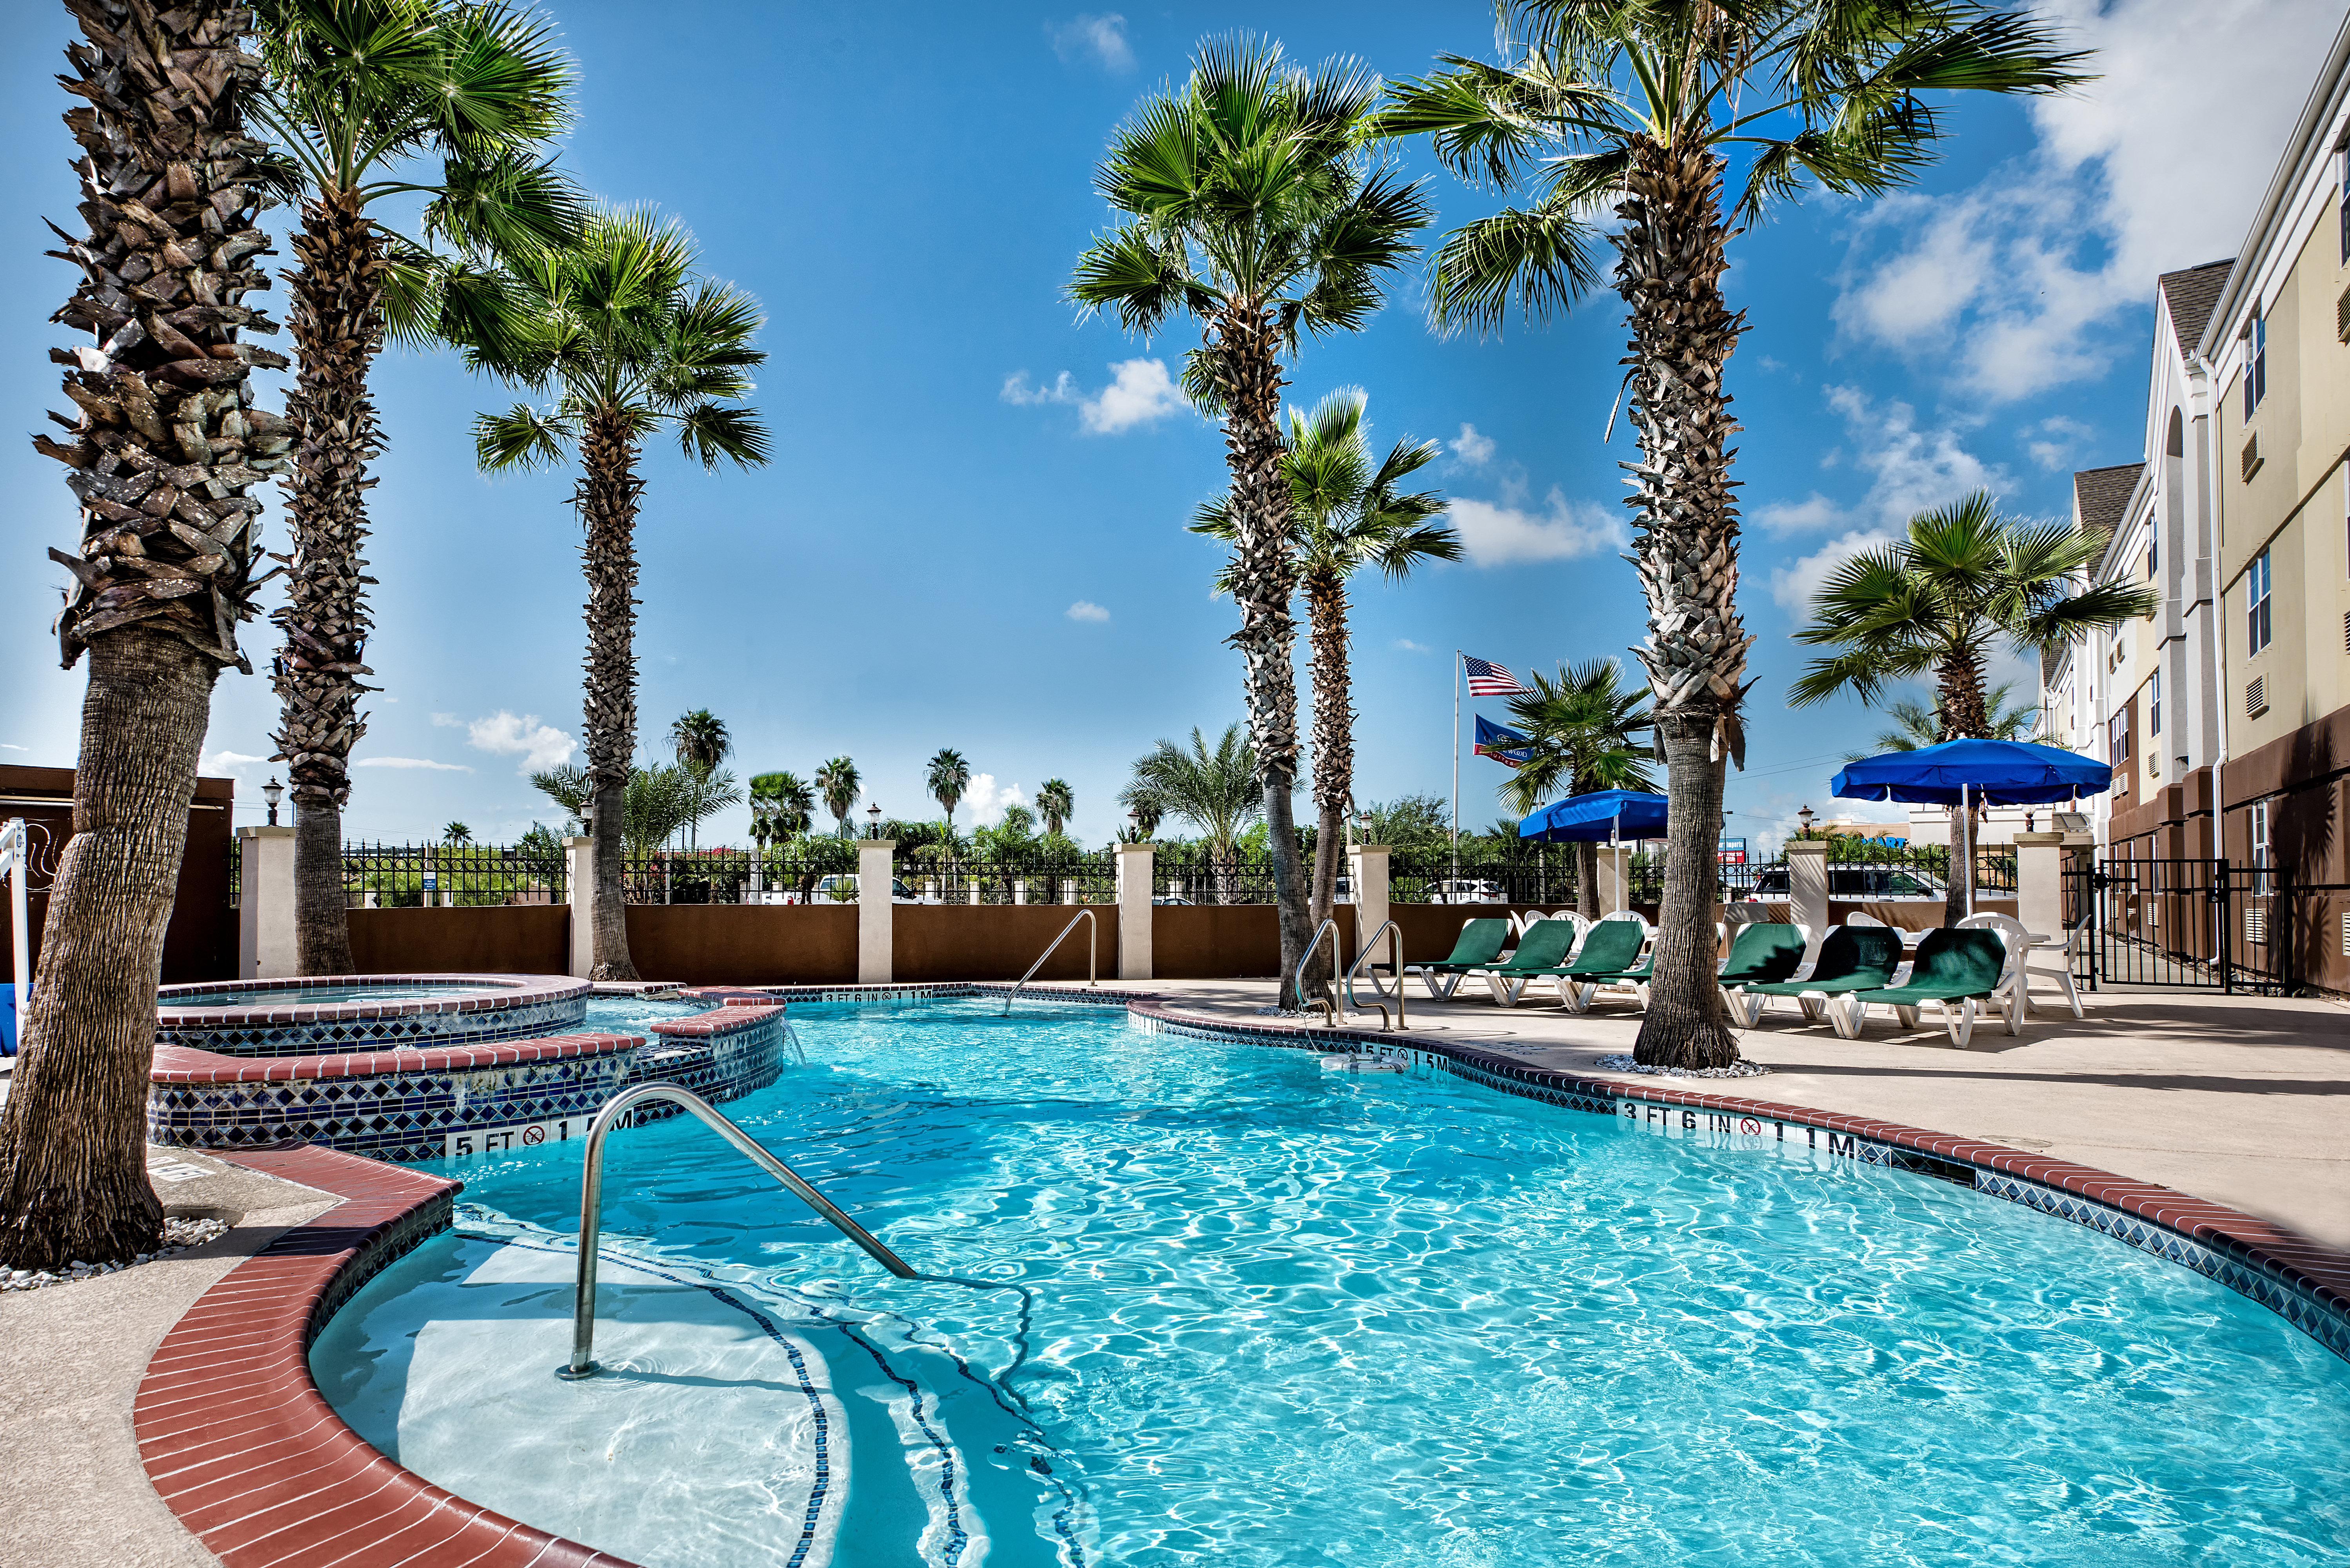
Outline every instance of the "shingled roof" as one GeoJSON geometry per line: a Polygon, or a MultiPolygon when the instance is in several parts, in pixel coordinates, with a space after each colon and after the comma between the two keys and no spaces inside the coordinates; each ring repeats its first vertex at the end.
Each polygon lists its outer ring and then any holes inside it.
{"type": "Polygon", "coordinates": [[[2076,472],[2074,477],[2076,509],[2082,531],[2107,539],[2123,520],[2131,495],[2145,466],[2142,462],[2076,472]]]}
{"type": "Polygon", "coordinates": [[[2229,258],[2159,275],[2158,286],[2168,306],[2174,334],[2183,354],[2192,355],[2198,348],[2235,260],[2229,258]]]}

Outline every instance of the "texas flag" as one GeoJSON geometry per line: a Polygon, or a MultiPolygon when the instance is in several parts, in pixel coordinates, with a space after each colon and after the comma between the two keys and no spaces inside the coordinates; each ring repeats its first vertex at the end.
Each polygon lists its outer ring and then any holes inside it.
{"type": "Polygon", "coordinates": [[[1533,757],[1530,740],[1523,734],[1491,722],[1481,715],[1476,717],[1475,753],[1502,762],[1513,768],[1523,765],[1533,757]]]}

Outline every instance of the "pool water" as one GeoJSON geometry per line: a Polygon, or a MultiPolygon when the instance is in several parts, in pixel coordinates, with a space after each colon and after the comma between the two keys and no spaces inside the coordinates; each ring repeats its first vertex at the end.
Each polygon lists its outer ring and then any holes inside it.
{"type": "Polygon", "coordinates": [[[454,996],[494,994],[498,988],[460,982],[425,983],[394,986],[333,986],[274,988],[261,991],[224,991],[161,995],[158,1005],[165,1009],[194,1007],[245,1007],[257,1010],[360,1002],[390,1003],[442,1000],[454,996]]]}
{"type": "Polygon", "coordinates": [[[712,1011],[712,1004],[705,1002],[681,1002],[648,1000],[632,995],[591,996],[588,1001],[582,1030],[592,1033],[644,1033],[656,1022],[671,1022],[712,1011]]]}
{"type": "Polygon", "coordinates": [[[311,1358],[327,1397],[369,1440],[463,1496],[655,1568],[751,1563],[1361,1565],[1690,1564],[2319,1564],[2350,1552],[2350,1365],[2220,1284],[2064,1221],[1918,1175],[1690,1143],[1431,1074],[1329,1072],[1312,1053],[1153,1033],[1113,1010],[963,1001],[792,1009],[813,1064],[724,1109],[919,1268],[1027,1290],[892,1280],[687,1117],[616,1135],[608,1147],[597,1378],[565,1384],[581,1152],[571,1143],[444,1168],[468,1184],[458,1228],[380,1274],[328,1325],[311,1358]]]}

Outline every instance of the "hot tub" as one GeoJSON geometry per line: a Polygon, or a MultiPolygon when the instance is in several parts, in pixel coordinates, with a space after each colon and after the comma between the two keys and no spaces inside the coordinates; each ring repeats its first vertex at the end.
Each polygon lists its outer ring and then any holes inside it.
{"type": "Polygon", "coordinates": [[[162,987],[159,993],[157,1043],[234,1056],[316,1056],[345,1053],[470,1045],[565,1033],[583,1027],[590,988],[588,981],[564,977],[446,973],[321,977],[162,987]]]}

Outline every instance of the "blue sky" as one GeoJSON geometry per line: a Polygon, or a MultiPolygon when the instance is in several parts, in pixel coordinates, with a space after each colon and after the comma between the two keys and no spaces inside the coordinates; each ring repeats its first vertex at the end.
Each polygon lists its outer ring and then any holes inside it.
{"type": "MultiPolygon", "coordinates": [[[[1145,344],[1076,316],[1062,296],[1073,257],[1106,217],[1089,179],[1111,128],[1207,34],[1253,27],[1306,60],[1351,52],[1393,78],[1492,46],[1482,4],[1223,5],[1088,12],[1014,5],[670,5],[566,0],[551,8],[584,78],[570,166],[605,201],[657,203],[693,229],[710,271],[757,294],[769,315],[758,403],[777,438],[768,468],[711,476],[660,450],[646,464],[639,640],[646,745],[682,710],[707,705],[731,725],[743,774],[853,755],[885,812],[922,815],[922,759],[950,744],[970,758],[986,812],[1057,774],[1075,786],[1080,837],[1107,840],[1128,763],[1154,741],[1241,716],[1231,605],[1209,595],[1217,556],[1181,524],[1223,483],[1220,436],[1166,393],[1189,330],[1145,344]]],[[[1756,644],[1749,772],[1731,779],[1731,831],[1769,838],[1878,724],[1855,705],[1786,713],[1796,608],[1824,566],[1918,509],[1986,483],[2016,513],[2067,513],[2072,469],[2138,458],[2154,273],[2232,254],[2339,13],[2312,0],[2066,0],[2052,9],[2099,60],[2105,80],[2054,104],[1960,103],[1945,161],[1914,193],[1870,204],[1815,197],[1737,243],[1729,289],[1752,323],[1732,366],[1747,528],[1742,603],[1756,644]]],[[[1472,560],[1356,596],[1358,795],[1449,791],[1452,649],[1526,668],[1621,651],[1640,638],[1645,610],[1619,548],[1624,423],[1604,442],[1623,331],[1612,296],[1495,342],[1433,337],[1415,274],[1364,334],[1309,344],[1291,374],[1302,400],[1359,384],[1381,443],[1407,434],[1448,442],[1431,479],[1453,499],[1472,560]]],[[[499,842],[554,813],[523,782],[528,767],[577,753],[581,584],[567,475],[486,479],[471,465],[471,416],[511,400],[442,357],[388,352],[374,379],[388,444],[373,494],[377,696],[345,824],[353,837],[411,838],[456,817],[499,842]]],[[[46,319],[70,286],[38,219],[69,221],[76,195],[50,47],[12,51],[0,99],[2,428],[31,432],[60,398],[44,351],[67,337],[46,319]]],[[[20,440],[0,448],[7,573],[0,576],[0,762],[69,764],[84,680],[58,670],[48,628],[62,576],[41,555],[76,527],[59,470],[20,440]]],[[[205,758],[256,812],[275,704],[265,678],[229,674],[219,685],[205,758]]],[[[1406,147],[1448,225],[1490,205],[1406,147]]],[[[1492,820],[1499,764],[1461,763],[1463,823],[1492,820]]],[[[62,48],[68,23],[57,9],[19,33],[62,48]]],[[[264,664],[273,628],[245,633],[264,664]]]]}

